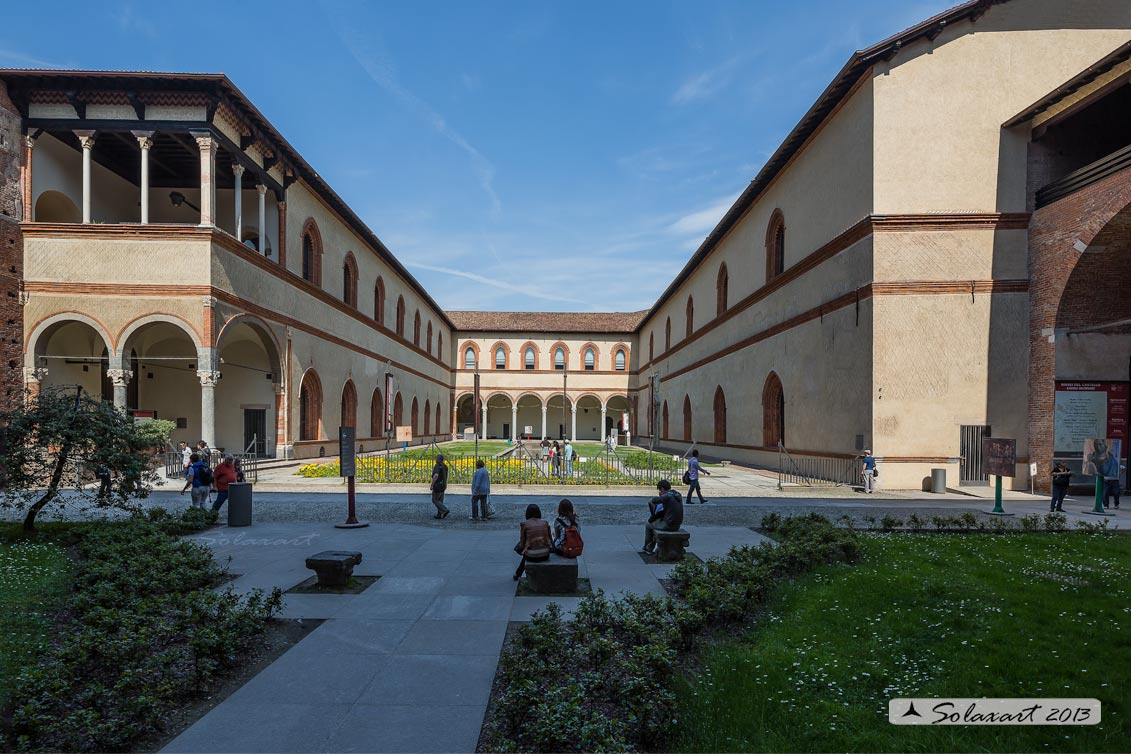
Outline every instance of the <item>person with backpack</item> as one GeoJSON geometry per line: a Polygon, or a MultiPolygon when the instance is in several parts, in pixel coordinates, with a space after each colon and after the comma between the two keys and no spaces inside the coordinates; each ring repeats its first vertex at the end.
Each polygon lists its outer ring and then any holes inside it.
{"type": "Polygon", "coordinates": [[[197,444],[197,454],[199,455],[202,462],[211,467],[211,461],[212,449],[210,448],[205,440],[200,440],[197,444]]]}
{"type": "Polygon", "coordinates": [[[556,518],[553,525],[553,552],[561,556],[569,558],[578,558],[582,553],[584,543],[580,534],[580,525],[572,503],[569,499],[563,499],[559,502],[556,518]]]}
{"type": "Polygon", "coordinates": [[[686,504],[693,504],[692,495],[697,491],[700,505],[709,502],[703,497],[699,479],[700,474],[710,475],[710,473],[701,467],[699,460],[699,453],[698,449],[694,449],[683,477],[684,483],[690,486],[686,495],[686,504]]]}
{"type": "Polygon", "coordinates": [[[670,482],[665,479],[661,479],[656,486],[660,496],[651,498],[649,503],[650,515],[646,527],[643,553],[654,556],[657,545],[655,535],[655,531],[678,531],[682,524],[684,515],[683,502],[680,493],[672,488],[670,482]]]}
{"type": "Polygon", "coordinates": [[[430,487],[432,495],[432,502],[437,511],[433,518],[438,519],[446,518],[451,512],[444,503],[444,497],[448,479],[448,468],[444,461],[444,454],[437,454],[433,471],[430,487]]]}
{"type": "Polygon", "coordinates": [[[211,510],[218,512],[229,497],[229,484],[239,481],[234,457],[227,453],[221,463],[216,466],[213,472],[214,486],[217,494],[211,510]]]}
{"type": "Polygon", "coordinates": [[[525,520],[520,524],[520,538],[514,549],[516,553],[522,556],[518,567],[514,575],[514,581],[518,581],[524,572],[527,561],[542,562],[549,559],[552,546],[552,536],[550,525],[541,518],[541,512],[539,506],[535,504],[529,504],[526,510],[525,520]]]}
{"type": "Polygon", "coordinates": [[[214,476],[210,468],[201,459],[199,453],[191,453],[190,458],[190,464],[188,478],[181,492],[182,495],[191,488],[191,505],[195,508],[206,508],[212,486],[214,482],[214,476]]]}
{"type": "Polygon", "coordinates": [[[485,467],[485,462],[479,458],[476,462],[476,468],[471,485],[471,520],[479,521],[480,515],[484,521],[490,518],[488,506],[488,500],[490,492],[490,482],[489,473],[485,467]]]}
{"type": "Polygon", "coordinates": [[[1059,511],[1063,511],[1063,502],[1068,492],[1070,485],[1072,473],[1066,464],[1062,461],[1057,461],[1051,472],[1052,480],[1052,499],[1050,505],[1050,512],[1059,511]]]}
{"type": "Polygon", "coordinates": [[[878,471],[875,458],[867,448],[864,452],[862,462],[862,472],[863,488],[865,493],[869,494],[873,493],[875,486],[875,480],[878,475],[878,471]]]}

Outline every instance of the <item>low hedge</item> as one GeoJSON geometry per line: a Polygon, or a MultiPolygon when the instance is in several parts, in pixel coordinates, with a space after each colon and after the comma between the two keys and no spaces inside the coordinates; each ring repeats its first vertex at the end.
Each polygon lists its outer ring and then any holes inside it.
{"type": "Polygon", "coordinates": [[[781,526],[779,543],[733,548],[725,557],[704,562],[686,560],[671,572],[676,597],[626,595],[613,600],[598,592],[583,599],[572,618],[566,620],[555,603],[535,615],[530,623],[520,628],[500,659],[497,681],[499,691],[489,711],[481,751],[578,752],[652,750],[661,745],[678,721],[674,690],[678,661],[713,631],[751,620],[765,602],[775,583],[829,563],[855,563],[861,555],[856,532],[837,528],[820,516],[787,519],[781,526]]]}
{"type": "Polygon", "coordinates": [[[267,621],[281,607],[282,593],[241,595],[213,590],[224,575],[207,548],[172,535],[213,523],[216,515],[200,510],[181,517],[160,513],[138,516],[125,522],[86,524],[71,530],[77,539],[78,565],[66,616],[46,657],[17,677],[13,703],[0,738],[0,749],[24,751],[124,751],[164,733],[168,715],[210,687],[220,674],[254,653],[267,621]]]}

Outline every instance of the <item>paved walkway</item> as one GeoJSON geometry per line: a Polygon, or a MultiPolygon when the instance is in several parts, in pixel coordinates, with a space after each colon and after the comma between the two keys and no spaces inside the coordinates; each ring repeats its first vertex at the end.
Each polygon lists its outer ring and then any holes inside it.
{"type": "MultiPolygon", "coordinates": [[[[512,550],[518,532],[513,521],[504,529],[459,530],[389,523],[358,530],[339,530],[323,524],[282,523],[260,524],[244,529],[216,528],[193,538],[211,546],[217,559],[241,576],[229,585],[233,590],[294,586],[310,576],[304,557],[324,549],[352,549],[365,554],[354,574],[382,576],[374,585],[359,595],[287,595],[283,617],[327,619],[318,628],[165,747],[165,752],[473,752],[476,746],[508,621],[524,621],[552,600],[570,611],[580,598],[516,597],[512,572],[518,561],[512,550]]],[[[585,526],[586,553],[579,563],[580,576],[607,592],[663,593],[658,580],[667,576],[672,566],[645,564],[636,552],[642,542],[642,526],[585,526]]],[[[732,545],[757,543],[764,538],[746,528],[687,526],[692,535],[690,550],[704,559],[724,554],[732,545]]]]}

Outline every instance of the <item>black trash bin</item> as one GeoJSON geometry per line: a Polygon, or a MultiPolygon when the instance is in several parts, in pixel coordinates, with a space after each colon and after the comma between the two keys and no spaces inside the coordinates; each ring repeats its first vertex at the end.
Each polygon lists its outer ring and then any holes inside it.
{"type": "Polygon", "coordinates": [[[229,495],[227,503],[228,514],[227,523],[229,527],[248,526],[252,524],[252,483],[230,483],[228,487],[229,495]]]}

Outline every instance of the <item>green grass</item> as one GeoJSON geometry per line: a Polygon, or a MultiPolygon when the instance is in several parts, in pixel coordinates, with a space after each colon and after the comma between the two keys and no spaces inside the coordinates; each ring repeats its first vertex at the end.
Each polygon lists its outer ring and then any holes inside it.
{"type": "Polygon", "coordinates": [[[48,645],[55,616],[66,594],[70,581],[70,565],[64,548],[47,542],[0,537],[0,618],[0,710],[6,706],[16,677],[23,668],[33,663],[48,645]]]}
{"type": "Polygon", "coordinates": [[[1131,538],[1035,534],[950,536],[880,535],[866,537],[864,562],[856,566],[828,568],[783,588],[770,603],[770,610],[743,639],[718,643],[705,652],[702,666],[679,683],[680,737],[671,744],[674,751],[1003,751],[1125,751],[1131,738],[1129,695],[1131,675],[1131,538]],[[897,727],[887,723],[887,702],[892,697],[1095,697],[1102,701],[1102,724],[1077,727],[897,727]]]}

